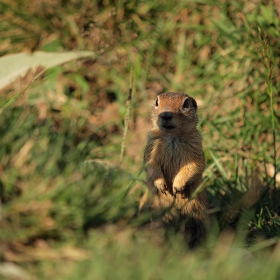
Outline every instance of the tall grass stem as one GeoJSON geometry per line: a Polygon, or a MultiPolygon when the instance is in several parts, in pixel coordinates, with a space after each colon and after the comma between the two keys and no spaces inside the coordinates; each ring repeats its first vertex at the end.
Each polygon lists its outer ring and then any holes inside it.
{"type": "Polygon", "coordinates": [[[129,90],[127,99],[126,104],[126,111],[124,124],[124,128],[122,142],[121,148],[120,159],[119,164],[121,165],[123,160],[125,148],[125,144],[127,136],[129,122],[131,115],[131,102],[133,89],[134,77],[134,67],[131,68],[130,79],[129,90]]]}

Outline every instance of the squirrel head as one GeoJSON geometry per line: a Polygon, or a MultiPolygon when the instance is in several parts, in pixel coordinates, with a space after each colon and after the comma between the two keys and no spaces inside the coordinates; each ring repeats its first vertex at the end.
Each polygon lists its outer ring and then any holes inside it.
{"type": "Polygon", "coordinates": [[[158,95],[152,113],[152,117],[154,128],[168,134],[187,134],[196,129],[198,119],[196,111],[197,111],[197,104],[195,99],[186,94],[173,92],[169,92],[158,95]]]}

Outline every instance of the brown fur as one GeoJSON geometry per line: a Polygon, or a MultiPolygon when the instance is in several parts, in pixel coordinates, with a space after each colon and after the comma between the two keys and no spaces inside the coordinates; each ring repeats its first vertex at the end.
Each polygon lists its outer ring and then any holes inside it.
{"type": "Polygon", "coordinates": [[[150,131],[144,155],[144,159],[146,166],[147,185],[153,195],[152,204],[153,208],[159,210],[165,210],[166,213],[164,219],[167,223],[171,223],[175,220],[186,220],[184,231],[186,241],[191,248],[196,246],[205,238],[207,214],[206,213],[206,195],[204,191],[200,192],[193,199],[189,200],[192,193],[199,186],[202,181],[202,176],[205,166],[201,135],[196,128],[198,120],[196,112],[197,106],[195,100],[186,94],[169,92],[159,95],[152,113],[153,128],[150,131]]]}

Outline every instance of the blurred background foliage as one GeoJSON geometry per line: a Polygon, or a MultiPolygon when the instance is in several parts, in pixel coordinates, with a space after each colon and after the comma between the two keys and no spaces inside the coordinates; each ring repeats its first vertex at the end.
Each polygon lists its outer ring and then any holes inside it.
{"type": "Polygon", "coordinates": [[[0,208],[0,275],[5,279],[169,279],[187,278],[194,279],[275,279],[279,278],[280,194],[279,160],[280,154],[279,136],[280,106],[279,82],[280,26],[280,3],[276,1],[188,1],[184,0],[170,1],[50,0],[31,1],[25,0],[3,0],[0,4],[0,56],[23,52],[93,51],[95,58],[86,58],[49,69],[34,82],[37,72],[31,71],[0,91],[1,114],[0,119],[0,208]],[[147,132],[150,126],[149,113],[156,96],[164,91],[182,91],[196,98],[199,107],[200,125],[207,164],[203,185],[208,190],[210,223],[209,237],[205,245],[195,254],[187,251],[179,234],[150,226],[151,212],[138,213],[139,202],[145,190],[145,177],[142,171],[142,157],[147,132]],[[125,156],[123,162],[119,162],[131,66],[134,70],[133,95],[131,105],[132,115],[125,144],[125,156]],[[19,98],[13,101],[14,96],[19,93],[19,98]]]}

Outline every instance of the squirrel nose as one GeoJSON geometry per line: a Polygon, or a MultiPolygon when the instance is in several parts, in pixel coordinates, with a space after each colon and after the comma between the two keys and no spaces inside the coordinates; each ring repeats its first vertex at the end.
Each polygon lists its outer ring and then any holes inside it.
{"type": "Polygon", "coordinates": [[[173,113],[171,112],[164,112],[160,114],[160,118],[164,120],[164,121],[168,121],[172,120],[173,116],[173,113]]]}

